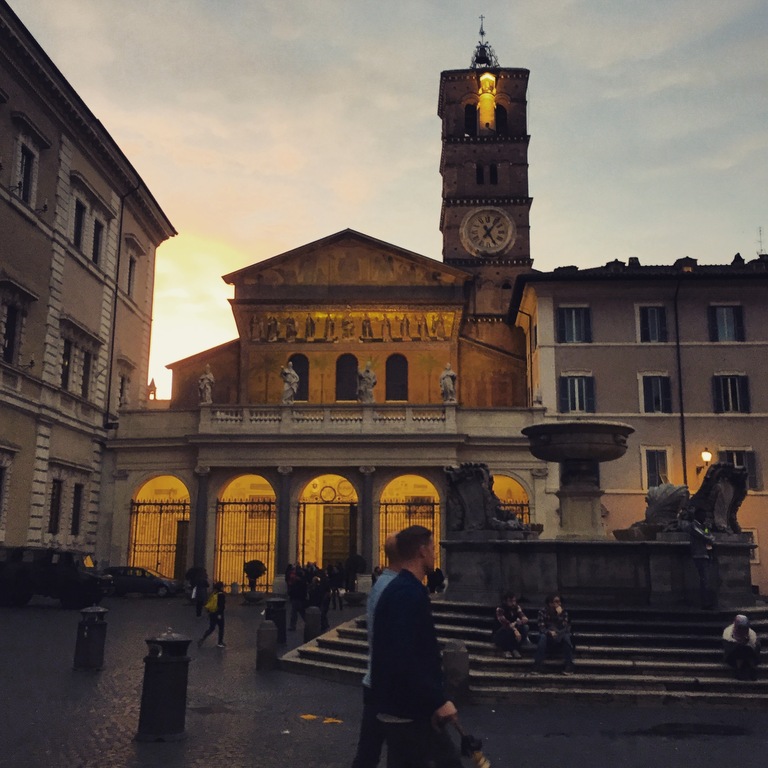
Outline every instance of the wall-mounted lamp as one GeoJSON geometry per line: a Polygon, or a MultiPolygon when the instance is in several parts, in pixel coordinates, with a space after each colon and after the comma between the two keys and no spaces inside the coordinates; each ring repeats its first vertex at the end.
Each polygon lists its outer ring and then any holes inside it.
{"type": "Polygon", "coordinates": [[[703,465],[696,467],[696,474],[699,475],[702,471],[708,467],[712,459],[712,454],[706,446],[700,455],[703,465]]]}

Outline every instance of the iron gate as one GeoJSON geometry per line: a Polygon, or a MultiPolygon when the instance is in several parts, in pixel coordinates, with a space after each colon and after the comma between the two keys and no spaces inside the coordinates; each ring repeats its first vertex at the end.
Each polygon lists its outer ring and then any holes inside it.
{"type": "Polygon", "coordinates": [[[141,567],[153,569],[165,575],[180,579],[184,577],[187,552],[187,538],[191,504],[187,501],[179,502],[142,502],[132,501],[130,516],[130,540],[128,558],[128,564],[133,567],[141,567]]]}
{"type": "Polygon", "coordinates": [[[274,498],[258,498],[246,500],[217,501],[216,528],[216,545],[214,567],[214,579],[223,581],[227,586],[235,582],[245,587],[246,582],[243,568],[245,563],[251,560],[261,560],[267,568],[266,575],[260,578],[261,585],[271,586],[274,578],[276,523],[276,503],[274,498]]]}
{"type": "Polygon", "coordinates": [[[515,502],[511,503],[502,503],[498,505],[509,516],[517,516],[521,523],[525,525],[530,524],[530,505],[526,502],[515,502]]]}
{"type": "Polygon", "coordinates": [[[435,566],[440,567],[440,548],[438,544],[440,537],[440,503],[431,497],[423,499],[398,500],[380,503],[379,524],[379,557],[378,564],[385,566],[387,562],[384,552],[384,543],[388,535],[392,534],[412,525],[421,525],[432,531],[435,542],[435,566]]]}

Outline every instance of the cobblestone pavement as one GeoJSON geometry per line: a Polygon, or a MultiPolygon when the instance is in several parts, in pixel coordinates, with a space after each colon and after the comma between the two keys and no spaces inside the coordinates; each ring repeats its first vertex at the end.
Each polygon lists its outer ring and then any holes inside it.
{"type": "MultiPolygon", "coordinates": [[[[104,669],[99,672],[73,671],[72,666],[79,614],[40,600],[23,609],[0,609],[0,766],[64,768],[252,768],[349,766],[356,742],[361,700],[360,688],[279,672],[255,672],[255,634],[262,617],[259,609],[230,598],[227,612],[226,649],[216,648],[214,635],[201,650],[191,643],[185,740],[171,743],[136,743],[147,638],[171,629],[197,639],[208,622],[181,599],[115,599],[106,600],[108,628],[104,669]]],[[[484,738],[486,755],[495,768],[560,764],[572,768],[598,768],[617,765],[627,768],[663,765],[667,768],[706,768],[735,763],[741,768],[763,767],[768,751],[767,709],[706,709],[572,704],[565,698],[548,705],[525,706],[524,702],[485,701],[462,707],[464,727],[484,738]]],[[[333,624],[351,619],[360,609],[331,612],[333,624]]],[[[290,633],[288,648],[301,641],[301,622],[298,633],[290,633]]]]}

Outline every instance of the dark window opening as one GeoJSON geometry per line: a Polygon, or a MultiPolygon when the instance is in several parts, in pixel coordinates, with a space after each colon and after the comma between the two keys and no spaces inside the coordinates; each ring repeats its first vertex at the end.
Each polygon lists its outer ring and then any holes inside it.
{"type": "Polygon", "coordinates": [[[77,248],[81,249],[83,244],[83,238],[86,210],[85,205],[78,199],[75,204],[75,213],[74,224],[73,243],[77,248]]]}
{"type": "Polygon", "coordinates": [[[653,488],[668,482],[667,455],[665,450],[646,450],[646,474],[647,488],[653,488]]]}
{"type": "Polygon", "coordinates": [[[394,354],[389,357],[386,362],[386,392],[385,397],[387,401],[408,401],[408,362],[406,357],[400,354],[394,354]]]}
{"type": "Polygon", "coordinates": [[[743,310],[741,306],[709,306],[708,314],[710,341],[717,342],[740,342],[745,340],[743,310]]]}
{"type": "Polygon", "coordinates": [[[52,480],[49,518],[48,533],[55,535],[59,533],[63,485],[63,481],[58,479],[52,480]]]}
{"type": "Polygon", "coordinates": [[[586,307],[567,307],[557,309],[558,325],[558,342],[563,343],[589,343],[592,341],[590,309],[586,307]]]}
{"type": "Polygon", "coordinates": [[[489,167],[489,180],[491,185],[498,185],[498,170],[496,164],[491,164],[489,167]]]}
{"type": "Polygon", "coordinates": [[[595,412],[595,391],[594,378],[590,376],[561,376],[559,388],[559,409],[561,413],[577,412],[588,413],[595,412]]]}
{"type": "Polygon", "coordinates": [[[484,184],[484,167],[478,163],[476,166],[476,184],[484,184]]]}
{"type": "Polygon", "coordinates": [[[81,394],[83,398],[87,399],[90,391],[90,382],[92,366],[92,361],[93,357],[91,352],[85,351],[83,353],[83,366],[82,373],[81,394]]]}
{"type": "Polygon", "coordinates": [[[84,488],[83,484],[78,483],[74,485],[73,494],[73,499],[71,525],[70,531],[72,536],[78,536],[80,533],[83,497],[84,488]]]}
{"type": "Polygon", "coordinates": [[[63,342],[61,378],[61,387],[65,390],[69,388],[72,354],[72,342],[66,338],[63,342]]]}
{"type": "Polygon", "coordinates": [[[741,375],[717,375],[712,378],[714,413],[749,413],[751,409],[748,377],[741,375]]]}
{"type": "Polygon", "coordinates": [[[104,227],[102,223],[98,221],[94,221],[92,251],[92,261],[97,264],[98,264],[100,258],[102,245],[103,233],[104,227]]]}
{"type": "Polygon", "coordinates": [[[508,132],[507,110],[503,106],[497,105],[495,111],[496,133],[502,135],[506,135],[508,132]]]}
{"type": "Polygon", "coordinates": [[[356,356],[349,354],[344,354],[339,357],[336,364],[336,376],[335,399],[338,401],[357,401],[357,390],[358,362],[356,356]]]}
{"type": "Polygon", "coordinates": [[[15,364],[17,355],[20,326],[20,311],[17,306],[7,305],[4,331],[3,336],[3,350],[2,348],[3,361],[9,364],[15,364]]]}
{"type": "Polygon", "coordinates": [[[20,186],[18,192],[20,199],[26,203],[31,203],[34,173],[35,155],[27,146],[22,145],[21,150],[20,178],[19,180],[20,186]]]}
{"type": "Polygon", "coordinates": [[[664,307],[658,307],[651,306],[647,307],[640,307],[640,341],[646,343],[662,343],[668,340],[667,334],[666,313],[664,307]]]}
{"type": "Polygon", "coordinates": [[[477,136],[477,126],[478,118],[476,105],[472,104],[467,104],[464,109],[464,131],[467,136],[477,136]]]}
{"type": "Polygon", "coordinates": [[[671,398],[671,385],[669,377],[663,376],[643,376],[643,384],[644,412],[649,413],[672,413],[671,398]]]}

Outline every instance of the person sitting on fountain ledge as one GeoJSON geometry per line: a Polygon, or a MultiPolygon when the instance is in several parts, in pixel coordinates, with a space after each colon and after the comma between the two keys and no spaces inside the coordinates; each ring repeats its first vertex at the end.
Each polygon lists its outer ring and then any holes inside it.
{"type": "Polygon", "coordinates": [[[552,594],[546,597],[544,609],[539,610],[538,619],[539,635],[538,644],[534,659],[534,673],[538,674],[543,672],[543,662],[548,652],[561,651],[565,662],[562,674],[569,675],[573,673],[573,644],[570,629],[570,624],[567,612],[563,609],[560,595],[552,594]]]}
{"type": "Polygon", "coordinates": [[[740,614],[735,616],[734,622],[723,630],[723,661],[734,668],[736,680],[756,680],[757,676],[756,668],[760,661],[760,643],[754,630],[750,628],[747,616],[740,614]]]}
{"type": "Polygon", "coordinates": [[[516,595],[512,592],[506,592],[502,599],[502,603],[496,608],[493,638],[495,645],[504,652],[504,657],[521,659],[520,649],[531,649],[535,647],[528,638],[529,625],[528,619],[520,606],[516,595]]]}

